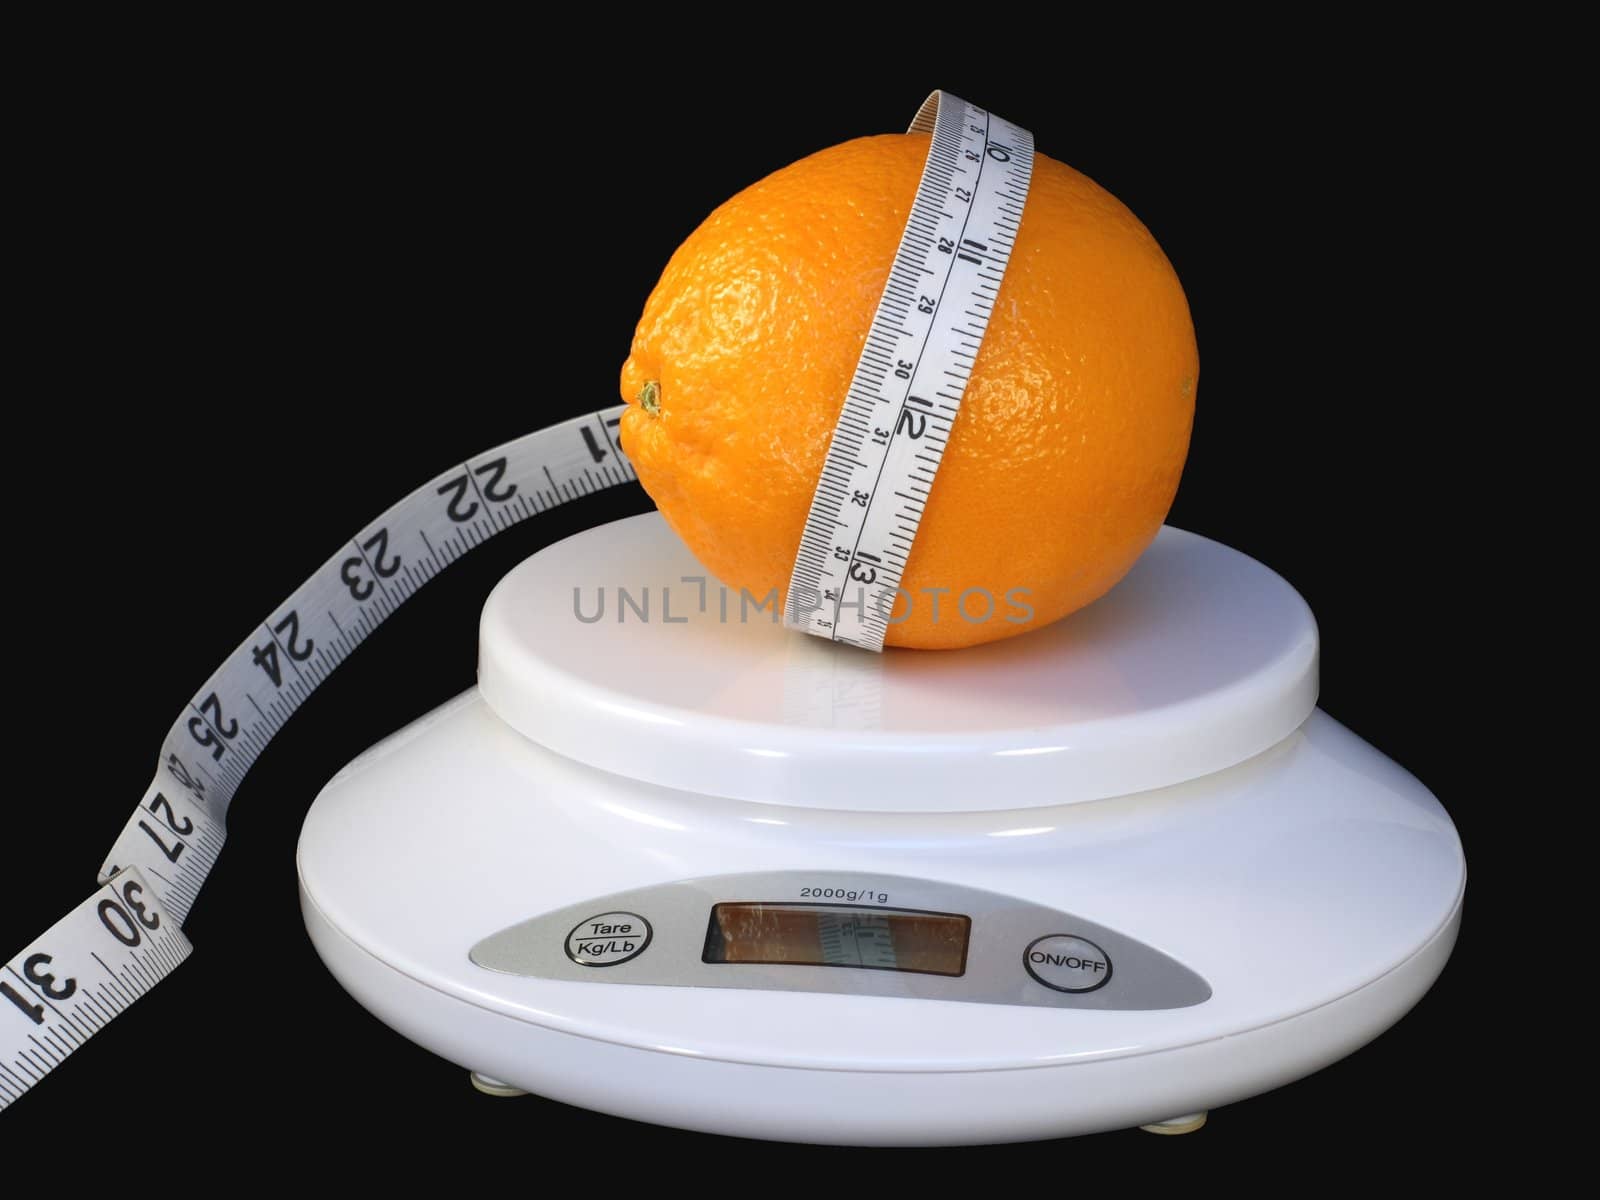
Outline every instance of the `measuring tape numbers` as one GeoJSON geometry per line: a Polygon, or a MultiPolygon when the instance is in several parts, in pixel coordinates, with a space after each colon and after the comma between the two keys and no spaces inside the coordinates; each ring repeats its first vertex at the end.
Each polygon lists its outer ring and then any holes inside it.
{"type": "Polygon", "coordinates": [[[922,107],[909,131],[932,133],[929,153],[905,229],[844,402],[801,539],[785,605],[785,621],[792,629],[881,652],[909,554],[1013,247],[1032,174],[1033,140],[1028,131],[947,93],[935,92],[922,107]]]}
{"type": "MultiPolygon", "coordinates": [[[[461,463],[421,486],[355,534],[250,634],[189,700],[162,744],[156,774],[99,868],[99,889],[0,968],[0,1110],[5,1109],[176,967],[192,950],[181,928],[224,844],[228,807],[252,765],[313,691],[401,605],[448,566],[501,531],[576,498],[636,480],[616,433],[626,405],[616,405],[535,431],[461,463]]],[[[1030,134],[964,101],[935,92],[910,128],[932,133],[929,156],[908,223],[843,408],[800,545],[790,591],[818,598],[809,612],[791,603],[789,623],[809,633],[879,651],[908,553],[1018,228],[1033,158],[1030,134]],[[868,603],[851,607],[848,584],[867,588],[868,603]]],[[[882,952],[873,929],[836,930],[837,953],[862,959],[882,952]]]]}
{"type": "Polygon", "coordinates": [[[250,634],[192,697],[165,737],[154,779],[113,845],[98,875],[103,886],[0,969],[0,1110],[15,1101],[96,1032],[183,961],[192,948],[180,928],[222,849],[228,806],[249,768],[310,694],[403,603],[449,565],[499,532],[568,501],[636,479],[616,434],[624,405],[617,405],[525,435],[450,469],[408,495],[354,535],[250,634]]]}

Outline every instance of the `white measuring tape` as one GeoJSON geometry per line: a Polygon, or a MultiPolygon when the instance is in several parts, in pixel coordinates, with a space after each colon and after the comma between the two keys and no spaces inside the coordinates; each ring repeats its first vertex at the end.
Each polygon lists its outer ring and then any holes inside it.
{"type": "Polygon", "coordinates": [[[1014,243],[1032,173],[1033,143],[1030,133],[960,99],[936,91],[924,104],[910,128],[933,136],[912,209],[835,429],[796,558],[785,608],[785,623],[804,632],[880,652],[917,529],[1014,243]]]}
{"type": "MultiPolygon", "coordinates": [[[[394,611],[440,571],[495,534],[566,501],[636,479],[617,438],[622,404],[530,433],[460,464],[414,491],[357,533],[258,626],[196,693],[165,736],[156,775],[99,870],[100,889],[0,968],[0,1110],[5,1109],[186,958],[192,947],[180,929],[223,845],[228,807],[249,769],[301,704],[394,611]]],[[[799,553],[794,580],[821,604],[792,622],[807,632],[880,650],[890,610],[850,606],[848,580],[891,602],[1017,230],[1031,166],[1031,136],[970,104],[935,92],[911,127],[934,133],[922,183],[833,441],[799,553]]]]}

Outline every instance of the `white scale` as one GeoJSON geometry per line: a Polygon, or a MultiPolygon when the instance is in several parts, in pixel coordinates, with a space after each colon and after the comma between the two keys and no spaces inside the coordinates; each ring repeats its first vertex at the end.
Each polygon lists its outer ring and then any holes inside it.
{"type": "MultiPolygon", "coordinates": [[[[813,1142],[923,1144],[1017,1141],[1139,1125],[1169,1133],[1195,1129],[1209,1109],[1304,1076],[1375,1037],[1416,1002],[1444,966],[1459,924],[1466,869],[1449,816],[1418,781],[1316,708],[1318,632],[1303,600],[1269,569],[1217,543],[1169,527],[1108,596],[1049,627],[971,649],[879,653],[890,605],[847,602],[853,582],[891,599],[1018,229],[1033,158],[1029,133],[953,96],[934,94],[913,126],[933,132],[928,165],[833,439],[796,557],[788,619],[717,587],[655,513],[592,529],[537,553],[499,584],[483,612],[478,686],[365,753],[330,782],[307,815],[298,854],[303,914],[318,951],[341,983],[378,1017],[503,1095],[527,1091],[626,1117],[718,1133],[813,1142]]],[[[222,847],[229,804],[253,763],[305,699],[395,609],[462,554],[518,521],[634,476],[618,445],[616,406],[531,433],[450,469],[378,515],[269,615],[195,693],[166,736],[155,777],[101,866],[101,888],[0,967],[0,1111],[13,1104],[190,953],[181,927],[222,847]]]]}
{"type": "Polygon", "coordinates": [[[1014,1141],[1128,1127],[1195,1128],[1207,1110],[1305,1076],[1374,1038],[1415,1004],[1441,970],[1457,936],[1466,873],[1460,842],[1446,812],[1416,779],[1315,707],[1319,640],[1310,610],[1287,582],[1245,555],[1169,526],[1114,591],[1079,614],[1024,636],[954,653],[891,650],[879,656],[796,634],[712,582],[656,513],[585,531],[535,554],[495,588],[482,615],[478,686],[363,754],[328,785],[307,816],[298,853],[303,912],[315,946],[336,977],[367,1009],[417,1043],[471,1070],[487,1090],[532,1092],[629,1118],[718,1133],[798,1141],[900,1145],[1014,1141]]]}

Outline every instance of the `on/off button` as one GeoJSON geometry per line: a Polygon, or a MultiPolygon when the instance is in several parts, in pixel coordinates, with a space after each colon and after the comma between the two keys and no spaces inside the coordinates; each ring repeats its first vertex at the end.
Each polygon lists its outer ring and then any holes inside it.
{"type": "Polygon", "coordinates": [[[634,913],[617,911],[599,914],[581,921],[569,934],[566,943],[566,953],[575,963],[590,967],[609,967],[633,960],[649,946],[653,932],[648,921],[634,913]]]}
{"type": "Polygon", "coordinates": [[[1024,953],[1024,964],[1029,974],[1039,983],[1054,990],[1069,993],[1086,993],[1102,987],[1111,979],[1112,966],[1109,956],[1099,947],[1086,939],[1073,935],[1058,934],[1041,937],[1030,943],[1024,953]]]}

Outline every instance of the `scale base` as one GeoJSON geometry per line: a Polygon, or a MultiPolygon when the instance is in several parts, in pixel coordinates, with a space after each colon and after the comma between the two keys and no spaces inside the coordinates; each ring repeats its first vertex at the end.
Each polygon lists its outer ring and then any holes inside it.
{"type": "Polygon", "coordinates": [[[484,610],[479,685],[361,755],[328,785],[308,812],[297,853],[302,910],[314,947],[340,983],[374,1015],[422,1047],[475,1072],[474,1086],[495,1096],[525,1092],[637,1121],[775,1141],[890,1146],[1006,1143],[1140,1127],[1165,1135],[1195,1130],[1208,1111],[1307,1076],[1374,1039],[1416,1003],[1446,964],[1460,921],[1466,869],[1455,827],[1424,785],[1314,706],[1316,632],[1302,601],[1277,577],[1217,543],[1168,530],[1107,600],[1055,627],[964,652],[866,654],[756,621],[724,624],[714,592],[701,607],[680,580],[697,569],[657,516],[603,525],[542,551],[507,577],[484,610]],[[814,905],[822,902],[966,916],[973,928],[960,975],[742,963],[704,956],[714,902],[814,905]],[[1110,962],[1103,989],[1058,988],[1030,969],[1032,947],[1044,937],[1086,940],[1110,962]],[[590,915],[646,923],[650,935],[615,963],[574,956],[571,935],[590,915]],[[654,596],[653,622],[575,616],[574,587],[592,608],[599,586],[654,596]],[[1209,989],[1180,1003],[1158,986],[1156,964],[1177,964],[1209,989]],[[473,950],[516,928],[528,934],[527,959],[474,957],[473,950]]]}
{"type": "MultiPolygon", "coordinates": [[[[1188,1134],[1198,1131],[1207,1124],[1208,1112],[1199,1112],[1139,1126],[1141,1130],[1158,1135],[1169,1136],[1188,1134]]],[[[472,1070],[468,1075],[472,1087],[484,1095],[500,1098],[522,1097],[531,1094],[525,1090],[496,1080],[472,1070]]]]}

